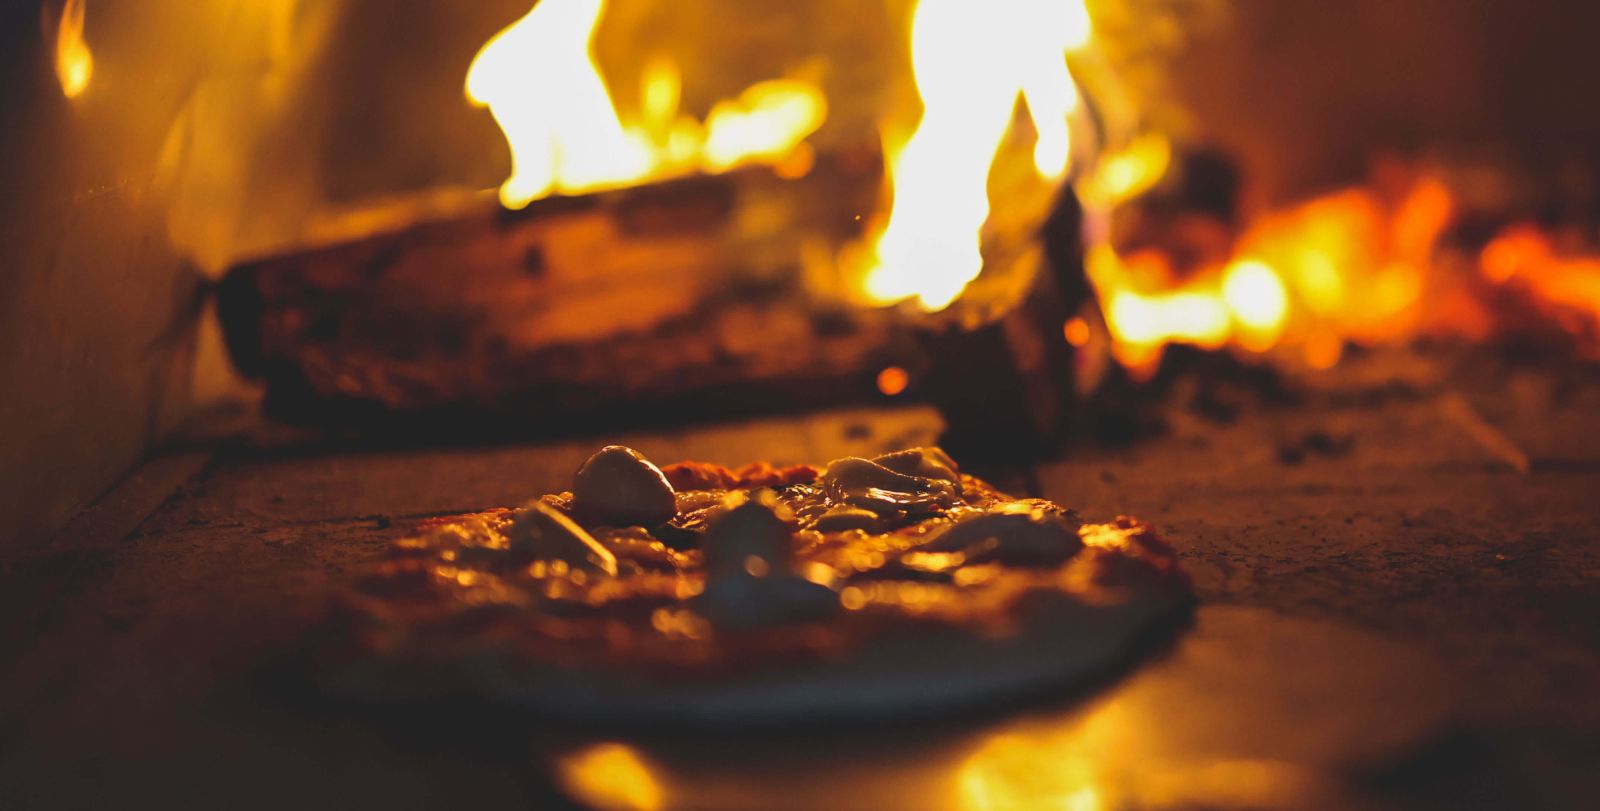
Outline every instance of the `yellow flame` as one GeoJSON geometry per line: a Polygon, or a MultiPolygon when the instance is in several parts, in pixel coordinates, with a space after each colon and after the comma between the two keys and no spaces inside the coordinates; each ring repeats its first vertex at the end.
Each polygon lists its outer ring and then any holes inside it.
{"type": "Polygon", "coordinates": [[[569,192],[626,182],[646,174],[650,167],[649,152],[622,127],[591,51],[592,37],[604,7],[604,0],[547,0],[536,5],[527,15],[489,40],[470,65],[465,88],[469,100],[489,108],[511,144],[513,173],[501,188],[501,201],[515,208],[553,191],[569,192]]]}
{"type": "Polygon", "coordinates": [[[1070,152],[1068,117],[1080,102],[1066,63],[1067,51],[1087,44],[1092,28],[1082,3],[1057,0],[921,0],[913,13],[911,36],[913,71],[924,110],[915,132],[890,159],[894,198],[889,220],[873,251],[875,263],[865,278],[864,290],[873,301],[888,303],[914,298],[925,308],[936,311],[949,305],[982,268],[979,233],[989,213],[987,183],[991,164],[1009,129],[1018,98],[1024,99],[1038,137],[1033,154],[1036,171],[1048,180],[1061,177],[1068,167],[1070,152]]]}
{"type": "Polygon", "coordinates": [[[676,64],[664,58],[657,58],[646,64],[642,79],[642,111],[646,126],[655,132],[666,131],[674,125],[680,103],[682,86],[681,73],[676,64]]]}
{"type": "Polygon", "coordinates": [[[757,159],[778,160],[790,153],[804,136],[819,127],[826,115],[826,100],[814,86],[797,80],[781,79],[761,82],[746,89],[737,100],[718,102],[706,119],[706,135],[703,149],[705,168],[711,171],[723,171],[746,160],[757,159]]]}
{"type": "Polygon", "coordinates": [[[57,31],[55,68],[64,95],[68,98],[77,98],[88,88],[93,71],[93,57],[83,37],[83,32],[87,0],[65,0],[57,31]]]}
{"type": "Polygon", "coordinates": [[[1118,151],[1100,156],[1092,174],[1077,185],[1077,191],[1086,205],[1107,208],[1136,197],[1151,188],[1164,177],[1171,160],[1171,146],[1167,139],[1159,134],[1148,133],[1138,137],[1118,151]]]}
{"type": "Polygon", "coordinates": [[[1085,267],[1104,305],[1108,328],[1116,342],[1113,348],[1119,360],[1137,372],[1151,372],[1166,343],[1184,343],[1215,349],[1233,341],[1250,350],[1265,351],[1277,341],[1290,320],[1290,297],[1278,270],[1256,258],[1238,258],[1223,267],[1176,284],[1167,281],[1164,267],[1135,270],[1106,243],[1089,248],[1085,267]],[[1155,290],[1140,289],[1141,280],[1154,278],[1168,286],[1155,290]]]}
{"type": "Polygon", "coordinates": [[[558,777],[566,789],[587,805],[621,811],[657,811],[665,805],[665,793],[654,771],[637,750],[622,743],[603,743],[588,748],[558,762],[558,777]]]}
{"type": "Polygon", "coordinates": [[[1047,808],[1053,811],[1099,811],[1107,807],[1096,784],[1097,777],[1092,759],[1074,757],[1058,742],[1042,740],[1042,736],[1001,733],[985,741],[957,772],[957,807],[967,811],[1018,811],[1047,808]]]}
{"type": "Polygon", "coordinates": [[[1230,264],[1223,279],[1221,293],[1236,324],[1236,336],[1245,347],[1262,352],[1271,347],[1285,328],[1289,312],[1289,301],[1286,288],[1274,269],[1259,260],[1241,259],[1230,264]]]}
{"type": "Polygon", "coordinates": [[[812,84],[790,79],[764,81],[745,90],[737,99],[717,103],[704,124],[678,114],[682,76],[673,63],[658,59],[647,64],[642,75],[642,102],[637,121],[624,121],[618,114],[592,52],[593,36],[606,7],[606,0],[542,0],[529,13],[491,38],[472,60],[464,90],[472,104],[488,107],[507,138],[512,154],[513,172],[500,189],[501,203],[513,209],[553,193],[576,193],[633,184],[699,170],[715,173],[753,162],[783,163],[825,119],[828,105],[821,91],[812,84]]]}

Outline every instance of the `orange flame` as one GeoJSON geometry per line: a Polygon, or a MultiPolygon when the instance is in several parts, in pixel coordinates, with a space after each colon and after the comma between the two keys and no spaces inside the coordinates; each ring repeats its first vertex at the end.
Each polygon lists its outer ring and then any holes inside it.
{"type": "Polygon", "coordinates": [[[1493,284],[1523,291],[1541,313],[1557,322],[1569,332],[1586,336],[1590,340],[1583,348],[1590,357],[1600,357],[1600,255],[1567,255],[1560,251],[1550,235],[1529,224],[1518,224],[1504,229],[1482,249],[1479,260],[1480,273],[1493,284]]]}
{"type": "Polygon", "coordinates": [[[1138,375],[1152,372],[1166,344],[1183,343],[1209,348],[1232,346],[1255,352],[1289,347],[1310,367],[1327,368],[1339,360],[1344,342],[1376,343],[1406,340],[1426,334],[1479,338],[1528,326],[1528,315],[1554,324],[1575,338],[1579,352],[1600,356],[1600,255],[1560,249],[1552,235],[1528,223],[1504,228],[1468,261],[1482,282],[1461,273],[1444,238],[1458,218],[1458,204],[1440,177],[1413,170],[1398,182],[1352,187],[1258,218],[1236,240],[1234,258],[1220,266],[1200,268],[1179,278],[1161,252],[1147,248],[1122,257],[1104,243],[1091,248],[1085,264],[1104,309],[1115,355],[1138,375]],[[1512,296],[1489,302],[1484,285],[1512,296]]]}
{"type": "Polygon", "coordinates": [[[585,803],[599,808],[632,811],[657,811],[666,806],[666,794],[656,770],[636,748],[620,743],[599,743],[557,761],[557,778],[570,793],[585,803]]]}
{"type": "Polygon", "coordinates": [[[1318,368],[1333,364],[1341,338],[1377,340],[1414,334],[1424,277],[1440,236],[1452,219],[1454,206],[1447,189],[1438,180],[1419,178],[1396,204],[1387,205],[1369,190],[1352,188],[1258,220],[1237,239],[1234,258],[1219,266],[1199,269],[1178,280],[1161,253],[1149,248],[1122,258],[1107,244],[1091,248],[1086,269],[1104,306],[1117,357],[1136,372],[1151,372],[1167,344],[1184,343],[1212,349],[1230,345],[1261,353],[1287,341],[1305,346],[1305,361],[1318,368]]]}
{"type": "Polygon", "coordinates": [[[716,104],[704,124],[678,114],[679,72],[670,62],[648,64],[642,78],[644,103],[638,121],[624,121],[617,111],[592,53],[592,39],[605,9],[605,0],[543,0],[522,18],[495,35],[480,50],[469,67],[464,91],[472,104],[488,107],[511,145],[513,172],[500,189],[501,203],[513,209],[553,193],[575,193],[634,184],[699,170],[714,174],[753,162],[778,163],[789,157],[826,117],[826,99],[815,85],[791,79],[764,81],[745,90],[737,99],[716,104]]]}
{"type": "MultiPolygon", "coordinates": [[[[1160,135],[1146,134],[1103,154],[1073,179],[1091,231],[1084,265],[1101,303],[1112,353],[1136,374],[1153,371],[1167,345],[1178,343],[1255,352],[1294,352],[1308,366],[1324,369],[1338,361],[1346,342],[1394,341],[1439,331],[1482,338],[1506,317],[1484,299],[1488,291],[1524,300],[1526,310],[1588,339],[1589,350],[1600,356],[1600,257],[1580,253],[1530,224],[1507,228],[1466,261],[1477,273],[1462,274],[1441,268],[1442,241],[1458,218],[1457,203],[1444,181],[1412,167],[1260,217],[1237,235],[1231,252],[1182,266],[1154,247],[1119,255],[1104,234],[1111,211],[1156,187],[1172,164],[1172,146],[1160,135]]],[[[883,124],[893,201],[864,253],[860,292],[875,305],[908,301],[933,312],[956,300],[983,268],[981,235],[990,217],[990,176],[1022,117],[1033,125],[1032,172],[1046,184],[1067,177],[1074,155],[1071,126],[1081,117],[1079,92],[1068,64],[1093,66],[1092,25],[1082,0],[919,0],[912,11],[910,56],[923,114],[909,137],[899,141],[883,124]]],[[[489,108],[510,143],[514,170],[501,189],[501,202],[515,208],[541,196],[629,185],[696,171],[716,174],[754,161],[771,165],[782,178],[805,175],[814,158],[806,139],[827,117],[827,101],[815,84],[786,78],[763,81],[713,106],[703,121],[681,113],[681,72],[670,60],[648,62],[640,78],[640,109],[625,116],[615,108],[591,46],[606,0],[544,0],[484,45],[469,68],[465,90],[472,103],[489,108]]],[[[69,0],[63,12],[57,68],[68,96],[81,92],[92,64],[81,40],[83,1],[69,0]]],[[[1092,345],[1089,323],[1074,319],[1063,326],[1062,339],[1078,347],[1092,345]]],[[[904,390],[909,381],[891,367],[877,381],[887,396],[904,390]]],[[[1207,245],[1232,230],[1218,221],[1207,245]]]]}
{"type": "Polygon", "coordinates": [[[65,0],[57,29],[55,63],[56,72],[64,95],[68,98],[77,98],[88,88],[93,72],[93,58],[83,36],[87,0],[65,0]]]}

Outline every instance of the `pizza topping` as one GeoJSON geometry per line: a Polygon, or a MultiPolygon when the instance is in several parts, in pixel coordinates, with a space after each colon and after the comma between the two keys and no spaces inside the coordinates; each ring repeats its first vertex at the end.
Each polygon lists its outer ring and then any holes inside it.
{"type": "Polygon", "coordinates": [[[790,573],[775,576],[759,577],[748,575],[713,579],[693,602],[694,610],[718,628],[733,630],[748,630],[768,626],[823,620],[837,613],[841,607],[839,596],[829,588],[790,573]]]}
{"type": "Polygon", "coordinates": [[[628,526],[653,526],[667,522],[678,513],[674,490],[662,471],[637,451],[620,445],[611,445],[604,448],[589,458],[577,472],[573,487],[573,508],[578,517],[593,525],[628,526]]]}
{"type": "Polygon", "coordinates": [[[727,490],[738,486],[738,477],[734,471],[720,465],[702,462],[685,461],[667,465],[660,468],[668,481],[677,491],[708,491],[727,490]]]}
{"type": "Polygon", "coordinates": [[[779,467],[763,462],[752,463],[734,470],[716,464],[690,461],[671,464],[661,468],[668,481],[679,491],[692,490],[729,490],[740,488],[780,487],[814,481],[820,472],[817,468],[805,464],[779,467]]]}
{"type": "Polygon", "coordinates": [[[814,517],[808,527],[819,532],[839,532],[851,530],[873,531],[877,529],[880,522],[876,513],[863,509],[846,505],[838,505],[814,517]]]}
{"type": "Polygon", "coordinates": [[[742,498],[738,494],[730,496],[730,509],[712,523],[704,538],[704,563],[709,577],[715,577],[748,568],[750,558],[758,559],[767,569],[780,570],[788,567],[792,532],[784,517],[788,510],[778,503],[771,491],[761,490],[742,498]]]}
{"type": "Polygon", "coordinates": [[[571,569],[618,575],[617,557],[589,533],[552,505],[542,500],[536,500],[527,505],[513,520],[505,536],[512,551],[532,556],[535,560],[564,562],[571,569]]]}
{"type": "Polygon", "coordinates": [[[897,472],[912,476],[950,482],[959,494],[961,490],[961,482],[955,463],[947,454],[937,447],[919,447],[877,456],[871,461],[897,472]]]}
{"type": "Polygon", "coordinates": [[[1024,509],[1004,508],[975,514],[953,523],[922,546],[920,551],[932,553],[962,553],[971,562],[1001,562],[1010,565],[1033,566],[1057,565],[1072,557],[1084,546],[1075,526],[1054,511],[1033,507],[1024,509]]]}
{"type": "Polygon", "coordinates": [[[707,580],[704,591],[694,602],[695,610],[718,627],[747,628],[824,618],[839,608],[837,595],[830,589],[799,576],[791,568],[791,530],[785,518],[788,511],[768,489],[751,494],[716,520],[705,535],[704,557],[707,580]]]}
{"type": "Polygon", "coordinates": [[[954,505],[958,497],[956,488],[951,482],[900,473],[873,461],[856,457],[848,457],[831,462],[820,478],[824,491],[832,501],[871,511],[879,516],[892,517],[910,514],[927,514],[954,505]]]}
{"type": "Polygon", "coordinates": [[[1187,594],[1172,554],[1143,524],[1122,518],[1114,525],[1080,525],[1076,515],[1044,500],[1010,498],[979,479],[965,475],[938,448],[919,448],[875,457],[838,459],[825,469],[750,465],[736,470],[692,461],[658,469],[634,451],[613,445],[592,457],[578,473],[571,492],[546,496],[522,508],[432,519],[398,546],[387,571],[395,590],[363,588],[351,605],[378,626],[399,623],[393,645],[408,646],[416,630],[417,651],[452,650],[463,641],[512,652],[534,663],[604,663],[643,673],[734,672],[754,662],[814,661],[856,650],[885,634],[1006,633],[1027,610],[1022,597],[1036,591],[1064,590],[1079,604],[1113,603],[1131,594],[1187,594]]]}

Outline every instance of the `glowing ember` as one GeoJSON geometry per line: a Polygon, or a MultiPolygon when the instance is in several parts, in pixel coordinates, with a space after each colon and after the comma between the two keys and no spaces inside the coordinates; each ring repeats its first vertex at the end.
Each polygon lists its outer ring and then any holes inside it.
{"type": "Polygon", "coordinates": [[[1600,356],[1600,255],[1560,249],[1553,235],[1529,223],[1505,227],[1473,254],[1446,240],[1458,217],[1458,206],[1446,183],[1425,171],[1392,169],[1386,182],[1346,189],[1258,218],[1235,240],[1235,259],[1175,274],[1168,256],[1148,247],[1121,257],[1106,243],[1090,247],[1086,265],[1106,315],[1116,357],[1138,374],[1152,372],[1166,344],[1183,343],[1209,348],[1235,346],[1255,353],[1286,347],[1312,368],[1328,368],[1338,361],[1345,341],[1368,344],[1409,340],[1425,334],[1484,339],[1499,330],[1526,328],[1529,313],[1574,337],[1578,352],[1600,356]],[[1491,303],[1486,290],[1506,294],[1491,303]],[[1477,273],[1461,273],[1463,262],[1477,273]]]}
{"type": "Polygon", "coordinates": [[[881,370],[877,376],[877,386],[880,392],[887,396],[895,396],[904,392],[909,385],[909,375],[903,367],[891,366],[881,370]]]}
{"type": "Polygon", "coordinates": [[[594,32],[605,10],[605,0],[543,0],[528,14],[490,39],[471,62],[465,86],[466,96],[476,105],[488,107],[506,136],[512,152],[513,172],[500,189],[501,203],[514,209],[552,193],[574,193],[634,184],[695,171],[720,172],[752,162],[780,163],[789,158],[826,117],[826,99],[814,85],[794,80],[772,80],[749,87],[737,99],[716,104],[704,124],[679,114],[680,74],[673,64],[658,61],[647,66],[642,77],[642,108],[636,121],[625,121],[616,110],[591,50],[594,32]]]}
{"type": "Polygon", "coordinates": [[[1590,357],[1600,357],[1600,255],[1568,255],[1558,250],[1551,236],[1532,225],[1521,224],[1506,228],[1483,248],[1479,262],[1481,274],[1495,284],[1520,291],[1529,298],[1537,309],[1571,333],[1586,336],[1589,340],[1582,347],[1590,357]]]}
{"type": "Polygon", "coordinates": [[[982,268],[978,234],[989,214],[987,185],[991,164],[1010,127],[1018,98],[1024,100],[1038,135],[1033,159],[1040,176],[1052,180],[1065,174],[1070,156],[1068,118],[1080,101],[1065,60],[1067,51],[1087,44],[1091,27],[1082,3],[1045,0],[999,0],[982,4],[959,0],[922,0],[915,9],[911,34],[913,70],[924,109],[921,121],[908,141],[889,153],[895,198],[888,222],[874,250],[875,263],[865,279],[865,291],[875,302],[888,303],[913,298],[929,311],[947,307],[982,268]]]}
{"type": "Polygon", "coordinates": [[[64,95],[68,98],[77,98],[88,88],[93,71],[93,60],[92,55],[83,37],[83,32],[87,0],[65,0],[57,29],[55,69],[64,95]]]}
{"type": "Polygon", "coordinates": [[[1068,343],[1076,347],[1082,347],[1088,344],[1092,336],[1092,330],[1088,323],[1082,318],[1075,317],[1066,321],[1063,328],[1063,336],[1068,343]]]}

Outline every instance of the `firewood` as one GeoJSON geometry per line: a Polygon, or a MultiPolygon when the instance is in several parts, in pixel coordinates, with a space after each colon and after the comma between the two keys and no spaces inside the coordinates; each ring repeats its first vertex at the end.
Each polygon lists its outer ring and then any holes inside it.
{"type": "Polygon", "coordinates": [[[911,384],[901,397],[932,402],[945,412],[953,445],[977,452],[1051,448],[1061,437],[1074,405],[1072,352],[1060,329],[1087,297],[1076,234],[1079,213],[1069,192],[1040,241],[1043,197],[1028,211],[995,218],[984,252],[994,260],[967,297],[944,313],[856,307],[810,294],[798,264],[806,252],[856,241],[879,202],[882,161],[874,154],[822,156],[806,178],[787,181],[764,167],[535,202],[519,212],[501,211],[487,200],[455,213],[336,244],[240,264],[229,272],[217,298],[230,350],[241,371],[264,382],[266,411],[278,420],[323,430],[440,435],[569,432],[882,399],[876,375],[890,365],[907,369],[911,384]]]}
{"type": "Polygon", "coordinates": [[[810,300],[800,285],[799,259],[811,245],[839,245],[857,238],[880,193],[881,159],[875,151],[821,156],[807,176],[792,181],[761,167],[534,202],[520,211],[504,211],[487,199],[449,215],[335,244],[247,262],[232,269],[218,288],[218,306],[232,356],[241,372],[265,382],[268,412],[289,422],[329,427],[380,421],[418,422],[405,416],[444,412],[520,419],[633,406],[640,397],[662,404],[682,398],[684,408],[730,400],[815,402],[808,388],[871,389],[868,357],[897,342],[894,319],[849,311],[810,300]]]}

